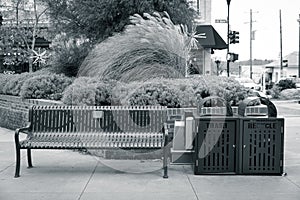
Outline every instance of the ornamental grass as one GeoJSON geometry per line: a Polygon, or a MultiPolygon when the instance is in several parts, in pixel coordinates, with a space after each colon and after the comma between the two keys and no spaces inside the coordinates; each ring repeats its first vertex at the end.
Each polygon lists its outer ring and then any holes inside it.
{"type": "Polygon", "coordinates": [[[137,14],[130,17],[131,24],[126,27],[123,33],[119,33],[96,45],[86,58],[79,69],[78,76],[87,76],[96,77],[100,79],[112,79],[125,82],[138,81],[145,81],[150,79],[159,77],[168,78],[180,78],[185,76],[186,72],[186,65],[192,45],[195,41],[188,35],[186,27],[181,25],[174,25],[166,11],[163,16],[155,12],[152,15],[144,13],[143,17],[137,14]]]}

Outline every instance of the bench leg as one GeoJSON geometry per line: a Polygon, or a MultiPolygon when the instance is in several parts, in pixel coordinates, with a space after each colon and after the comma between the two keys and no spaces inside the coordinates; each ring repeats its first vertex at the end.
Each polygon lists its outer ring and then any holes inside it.
{"type": "Polygon", "coordinates": [[[27,156],[28,164],[28,168],[32,168],[33,167],[32,163],[31,150],[32,149],[27,149],[27,156]]]}
{"type": "Polygon", "coordinates": [[[15,176],[13,177],[17,178],[20,177],[20,149],[17,145],[16,147],[16,163],[15,176]]]}
{"type": "Polygon", "coordinates": [[[163,164],[163,168],[164,172],[162,173],[164,173],[163,178],[168,178],[168,171],[167,160],[166,151],[164,147],[164,151],[163,164]]]}
{"type": "Polygon", "coordinates": [[[164,172],[162,173],[164,173],[163,178],[168,178],[168,166],[166,165],[168,165],[167,161],[168,161],[167,157],[168,159],[167,144],[168,138],[169,137],[165,136],[165,144],[163,150],[163,168],[164,172]]]}

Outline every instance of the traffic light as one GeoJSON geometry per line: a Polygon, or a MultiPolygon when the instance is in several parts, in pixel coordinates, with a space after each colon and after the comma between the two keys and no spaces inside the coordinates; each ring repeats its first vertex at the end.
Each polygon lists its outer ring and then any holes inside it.
{"type": "Polygon", "coordinates": [[[230,31],[228,36],[230,41],[230,45],[231,44],[239,43],[239,32],[237,31],[230,31]]]}
{"type": "Polygon", "coordinates": [[[288,60],[282,60],[282,63],[283,67],[288,67],[288,60]]]}
{"type": "Polygon", "coordinates": [[[227,61],[228,60],[232,62],[236,62],[234,61],[238,60],[239,55],[234,53],[228,53],[227,57],[227,61]]]}

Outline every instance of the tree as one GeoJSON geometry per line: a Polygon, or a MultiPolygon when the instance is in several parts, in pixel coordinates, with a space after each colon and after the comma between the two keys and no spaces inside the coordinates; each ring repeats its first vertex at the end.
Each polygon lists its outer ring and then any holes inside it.
{"type": "Polygon", "coordinates": [[[187,0],[100,0],[42,0],[48,3],[50,10],[50,15],[57,26],[61,31],[70,33],[73,36],[85,36],[92,41],[101,41],[114,34],[115,33],[123,31],[125,26],[129,23],[129,17],[135,14],[151,13],[155,11],[161,12],[165,11],[168,12],[172,20],[176,24],[184,24],[191,28],[194,15],[193,9],[189,7],[187,0]]]}
{"type": "Polygon", "coordinates": [[[46,30],[40,27],[39,25],[42,18],[46,13],[47,9],[48,9],[43,2],[36,0],[29,1],[23,0],[11,0],[2,3],[0,7],[5,9],[4,18],[6,18],[6,22],[1,29],[1,37],[0,48],[5,56],[4,59],[6,64],[15,66],[23,63],[28,62],[29,64],[29,72],[33,72],[33,61],[34,53],[36,42],[36,37],[42,35],[44,36],[48,34],[48,29],[46,30]]]}

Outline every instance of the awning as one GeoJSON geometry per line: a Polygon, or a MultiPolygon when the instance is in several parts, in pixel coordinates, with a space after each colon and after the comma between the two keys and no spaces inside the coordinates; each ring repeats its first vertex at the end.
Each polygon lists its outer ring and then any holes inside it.
{"type": "Polygon", "coordinates": [[[213,27],[212,25],[198,25],[196,28],[196,34],[198,35],[197,40],[203,48],[221,49],[225,49],[227,48],[227,44],[226,43],[217,32],[213,27]]]}

